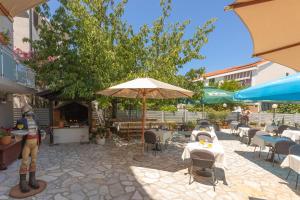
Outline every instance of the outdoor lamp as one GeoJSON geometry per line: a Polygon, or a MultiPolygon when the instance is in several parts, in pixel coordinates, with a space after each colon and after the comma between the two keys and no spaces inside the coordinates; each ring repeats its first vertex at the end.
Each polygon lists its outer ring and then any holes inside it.
{"type": "Polygon", "coordinates": [[[278,104],[272,104],[273,112],[273,120],[272,124],[275,125],[276,125],[275,121],[275,117],[276,109],[278,108],[278,104]]]}
{"type": "Polygon", "coordinates": [[[224,102],[223,107],[226,108],[227,106],[226,102],[225,104],[224,102]]]}

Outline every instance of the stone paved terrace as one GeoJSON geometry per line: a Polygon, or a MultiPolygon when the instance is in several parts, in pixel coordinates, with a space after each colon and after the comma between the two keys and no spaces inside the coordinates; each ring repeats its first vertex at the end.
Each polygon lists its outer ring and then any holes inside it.
{"type": "MultiPolygon", "coordinates": [[[[89,144],[73,144],[53,146],[42,145],[39,154],[38,178],[48,182],[48,187],[44,192],[31,199],[52,199],[59,200],[70,199],[74,200],[93,199],[159,199],[163,200],[167,199],[210,200],[208,199],[225,200],[229,199],[240,200],[247,199],[252,200],[269,199],[285,199],[300,199],[299,192],[294,190],[295,186],[295,177],[294,172],[287,183],[284,178],[288,174],[288,169],[282,169],[277,165],[274,166],[253,154],[253,148],[239,142],[235,137],[225,133],[219,132],[218,137],[225,150],[226,160],[228,169],[225,170],[226,181],[224,181],[224,172],[220,169],[217,170],[218,183],[214,192],[208,178],[196,177],[195,182],[190,185],[188,184],[189,176],[186,175],[187,169],[181,159],[181,155],[183,150],[183,143],[178,141],[171,144],[165,152],[159,153],[157,157],[153,157],[147,162],[142,163],[133,161],[132,157],[139,150],[135,145],[121,146],[116,146],[111,143],[104,146],[89,144]]],[[[8,195],[9,189],[18,182],[18,172],[19,160],[10,166],[8,170],[0,172],[0,199],[9,199],[8,195]]],[[[262,157],[267,156],[264,153],[262,157]]]]}

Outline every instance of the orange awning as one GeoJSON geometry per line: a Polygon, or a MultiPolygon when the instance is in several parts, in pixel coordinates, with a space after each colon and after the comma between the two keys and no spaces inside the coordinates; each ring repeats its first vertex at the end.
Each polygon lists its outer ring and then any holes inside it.
{"type": "Polygon", "coordinates": [[[12,19],[14,17],[24,11],[34,7],[40,4],[41,3],[45,2],[45,0],[0,0],[0,11],[7,16],[12,19]]]}
{"type": "Polygon", "coordinates": [[[237,1],[226,8],[232,9],[236,12],[247,27],[251,35],[254,44],[253,55],[268,60],[287,66],[300,72],[300,11],[299,13],[300,5],[300,0],[236,0],[237,1]]]}

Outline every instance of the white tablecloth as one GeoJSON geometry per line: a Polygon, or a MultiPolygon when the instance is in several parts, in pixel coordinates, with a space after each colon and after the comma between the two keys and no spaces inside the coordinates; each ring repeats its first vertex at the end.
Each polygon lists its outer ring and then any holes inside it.
{"type": "Polygon", "coordinates": [[[271,135],[267,132],[263,131],[257,131],[255,135],[252,140],[252,144],[256,145],[263,148],[265,147],[265,141],[260,137],[258,136],[265,135],[271,135]]]}
{"type": "Polygon", "coordinates": [[[194,150],[202,150],[212,152],[214,155],[216,160],[215,162],[224,166],[225,164],[224,154],[224,150],[221,144],[220,144],[217,139],[212,145],[212,147],[210,148],[207,147],[207,144],[203,145],[202,145],[198,142],[196,142],[188,143],[185,148],[183,152],[182,157],[183,160],[190,159],[190,153],[194,150]]]}
{"type": "Polygon", "coordinates": [[[278,126],[274,125],[266,125],[264,129],[265,132],[273,132],[273,131],[278,129],[278,126]]]}
{"type": "Polygon", "coordinates": [[[284,167],[288,167],[295,171],[295,172],[300,173],[300,156],[292,155],[288,155],[283,161],[281,165],[281,167],[286,168],[284,167]]]}
{"type": "Polygon", "coordinates": [[[172,133],[174,132],[170,131],[161,130],[155,131],[157,130],[150,130],[153,131],[158,138],[159,138],[160,142],[164,144],[165,143],[172,138],[172,133]]]}
{"type": "Polygon", "coordinates": [[[284,130],[282,134],[282,137],[287,137],[294,141],[299,141],[300,139],[300,130],[284,130]]]}
{"type": "Polygon", "coordinates": [[[240,137],[247,136],[248,136],[248,131],[251,129],[248,127],[240,127],[239,126],[238,131],[240,137]]]}
{"type": "Polygon", "coordinates": [[[210,130],[201,130],[197,129],[197,127],[193,130],[191,135],[190,138],[191,141],[196,141],[197,134],[201,132],[205,132],[211,135],[212,139],[214,140],[216,138],[216,134],[214,129],[212,125],[210,128],[210,130]]]}
{"type": "Polygon", "coordinates": [[[267,144],[268,145],[272,145],[270,146],[275,147],[275,144],[280,141],[284,140],[288,140],[286,138],[276,137],[274,137],[266,135],[258,135],[256,134],[253,139],[252,142],[252,144],[258,145],[260,147],[265,148],[267,144]]]}

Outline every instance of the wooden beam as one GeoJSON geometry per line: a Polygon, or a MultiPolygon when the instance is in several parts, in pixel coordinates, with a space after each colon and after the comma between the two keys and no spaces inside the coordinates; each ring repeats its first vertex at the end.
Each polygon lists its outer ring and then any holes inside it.
{"type": "Polygon", "coordinates": [[[251,0],[253,1],[242,2],[234,3],[226,7],[225,8],[226,12],[228,10],[230,10],[243,7],[248,6],[256,5],[257,4],[264,3],[272,1],[275,1],[273,0],[251,0]]]}
{"type": "Polygon", "coordinates": [[[298,46],[300,46],[300,42],[295,43],[290,45],[288,45],[281,47],[273,49],[258,53],[254,54],[253,53],[253,57],[261,56],[267,54],[272,53],[283,50],[298,46]]]}
{"type": "Polygon", "coordinates": [[[7,16],[8,19],[12,22],[13,22],[13,18],[9,11],[4,7],[2,3],[0,3],[0,9],[2,13],[6,16],[7,16]]]}

